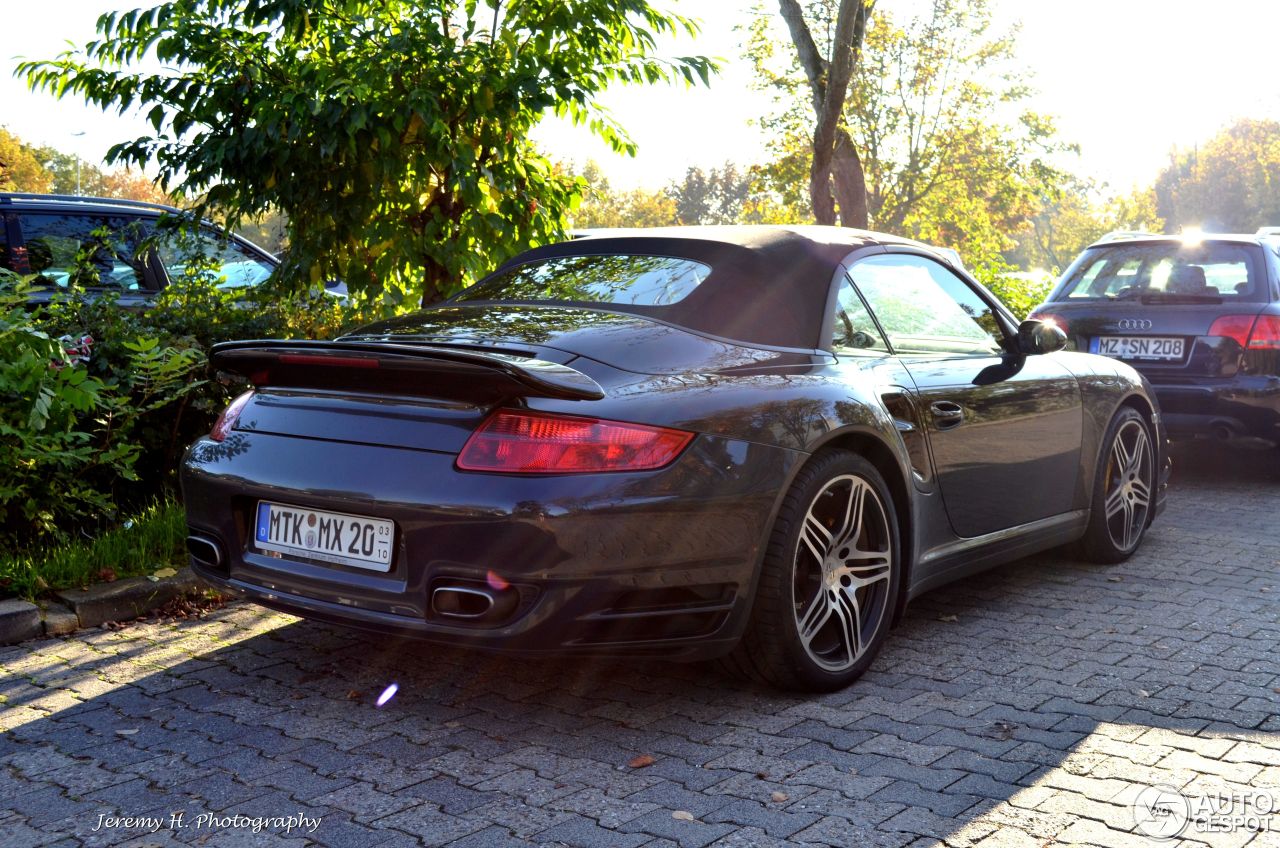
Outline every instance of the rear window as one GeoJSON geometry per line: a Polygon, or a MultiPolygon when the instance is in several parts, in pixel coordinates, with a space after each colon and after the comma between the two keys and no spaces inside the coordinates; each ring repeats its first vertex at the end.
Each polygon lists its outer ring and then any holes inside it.
{"type": "Polygon", "coordinates": [[[1056,299],[1060,301],[1140,300],[1145,302],[1254,301],[1264,299],[1265,279],[1256,249],[1240,244],[1212,242],[1191,244],[1171,243],[1106,246],[1089,248],[1072,267],[1056,299]]]}
{"type": "Polygon", "coordinates": [[[696,289],[711,273],[710,266],[690,259],[658,256],[606,254],[559,257],[523,264],[496,274],[455,296],[454,301],[517,301],[606,303],[634,306],[668,306],[680,302],[696,289]]]}

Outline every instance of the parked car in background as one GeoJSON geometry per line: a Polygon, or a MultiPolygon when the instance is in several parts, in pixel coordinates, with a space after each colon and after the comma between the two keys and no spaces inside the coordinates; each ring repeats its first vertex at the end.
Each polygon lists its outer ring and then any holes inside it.
{"type": "Polygon", "coordinates": [[[1031,312],[1033,317],[1054,320],[1068,335],[1075,349],[1112,357],[1132,365],[1151,382],[1172,438],[1211,438],[1244,446],[1266,447],[1280,443],[1280,228],[1272,227],[1252,235],[1192,234],[1173,236],[1128,232],[1111,234],[1086,249],[1064,273],[1044,303],[1031,312]]]}
{"type": "Polygon", "coordinates": [[[214,346],[211,366],[253,383],[186,454],[181,472],[194,570],[222,590],[304,616],[455,645],[528,653],[627,654],[689,659],[724,656],[736,670],[782,687],[825,690],[846,685],[865,670],[908,600],[946,581],[1076,540],[1094,561],[1117,562],[1133,554],[1163,503],[1167,472],[1165,438],[1146,384],[1133,368],[1103,357],[1056,352],[1066,340],[1052,325],[1016,320],[997,299],[926,246],[890,236],[832,227],[696,227],[647,230],[577,239],[528,251],[439,306],[365,327],[333,342],[243,341],[214,346]]]}
{"type": "Polygon", "coordinates": [[[185,215],[176,208],[129,200],[0,192],[0,268],[22,275],[35,275],[39,289],[32,297],[37,302],[45,301],[71,284],[90,293],[116,292],[123,307],[145,308],[164,287],[187,276],[209,277],[219,289],[236,289],[256,286],[267,280],[279,263],[274,256],[243,238],[225,235],[209,223],[196,230],[161,225],[162,220],[176,222],[185,215]]]}

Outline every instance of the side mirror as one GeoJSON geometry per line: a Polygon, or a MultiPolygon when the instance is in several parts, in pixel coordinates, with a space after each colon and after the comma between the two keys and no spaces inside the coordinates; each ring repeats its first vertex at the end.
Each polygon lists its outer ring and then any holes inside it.
{"type": "Polygon", "coordinates": [[[1022,322],[1018,327],[1017,339],[1019,352],[1025,355],[1039,355],[1051,353],[1064,349],[1068,340],[1067,336],[1056,323],[1029,319],[1022,322]]]}

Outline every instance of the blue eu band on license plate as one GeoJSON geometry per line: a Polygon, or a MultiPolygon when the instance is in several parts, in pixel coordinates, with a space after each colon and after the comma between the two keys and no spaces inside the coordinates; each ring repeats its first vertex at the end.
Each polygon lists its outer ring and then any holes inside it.
{"type": "Polygon", "coordinates": [[[254,548],[294,558],[308,559],[383,572],[390,570],[395,525],[391,520],[318,510],[263,501],[257,507],[254,535],[254,548]]]}

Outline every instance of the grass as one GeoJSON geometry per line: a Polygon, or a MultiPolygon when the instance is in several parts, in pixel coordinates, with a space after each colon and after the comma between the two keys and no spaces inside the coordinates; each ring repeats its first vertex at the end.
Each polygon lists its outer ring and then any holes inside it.
{"type": "Polygon", "coordinates": [[[54,548],[0,556],[0,597],[17,596],[32,601],[51,591],[85,586],[114,577],[119,578],[149,574],[159,569],[185,565],[187,558],[185,550],[186,525],[183,507],[172,501],[158,501],[135,515],[121,526],[91,540],[78,541],[54,548]]]}

